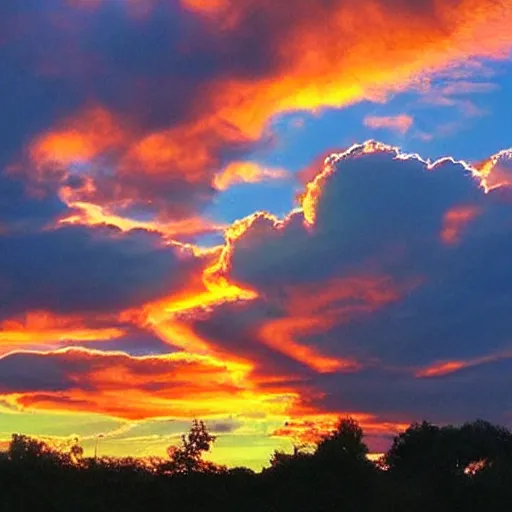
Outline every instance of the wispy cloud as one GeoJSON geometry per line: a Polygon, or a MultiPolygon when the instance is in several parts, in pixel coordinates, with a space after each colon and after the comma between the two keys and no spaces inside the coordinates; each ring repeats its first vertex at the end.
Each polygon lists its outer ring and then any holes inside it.
{"type": "Polygon", "coordinates": [[[413,117],[403,114],[393,116],[366,116],[363,121],[366,127],[374,129],[386,129],[404,134],[410,130],[414,123],[413,117]]]}

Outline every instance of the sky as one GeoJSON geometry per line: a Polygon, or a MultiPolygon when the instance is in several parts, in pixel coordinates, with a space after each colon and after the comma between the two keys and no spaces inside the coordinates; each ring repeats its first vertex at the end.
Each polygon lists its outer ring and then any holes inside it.
{"type": "Polygon", "coordinates": [[[0,449],[16,431],[66,446],[77,435],[90,455],[97,443],[100,455],[161,456],[198,417],[219,437],[210,459],[226,465],[262,468],[274,450],[316,439],[341,417],[352,416],[363,426],[371,452],[386,450],[393,436],[415,420],[457,424],[480,417],[512,428],[512,192],[512,34],[512,1],[508,0],[47,0],[6,0],[0,7],[0,449]]]}

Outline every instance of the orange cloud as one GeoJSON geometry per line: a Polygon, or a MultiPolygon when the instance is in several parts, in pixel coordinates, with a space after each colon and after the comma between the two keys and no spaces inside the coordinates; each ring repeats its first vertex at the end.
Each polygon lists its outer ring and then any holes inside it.
{"type": "Polygon", "coordinates": [[[197,235],[212,232],[221,232],[226,226],[198,217],[192,217],[168,222],[155,220],[153,221],[144,221],[132,219],[119,215],[109,213],[104,207],[90,203],[78,201],[70,201],[66,203],[79,212],[71,214],[60,219],[58,223],[62,225],[64,224],[87,225],[91,226],[100,225],[109,225],[117,227],[122,231],[129,231],[135,229],[142,229],[159,233],[169,238],[178,238],[184,236],[197,235]]]}
{"type": "Polygon", "coordinates": [[[246,139],[235,129],[214,118],[205,117],[194,122],[184,123],[177,127],[152,133],[138,140],[130,147],[120,165],[120,174],[130,173],[141,169],[149,175],[181,173],[184,179],[191,183],[198,183],[211,177],[212,172],[219,163],[217,152],[224,144],[242,142],[246,139]]]}
{"type": "Polygon", "coordinates": [[[285,308],[292,314],[317,314],[329,323],[346,321],[353,313],[369,312],[400,298],[402,292],[393,282],[390,277],[378,276],[356,276],[336,278],[326,283],[317,283],[310,285],[293,286],[285,290],[285,294],[288,298],[285,308]]]}
{"type": "Polygon", "coordinates": [[[388,278],[380,276],[338,278],[326,283],[292,287],[281,291],[287,316],[266,322],[260,330],[261,341],[273,349],[322,373],[359,370],[361,366],[355,360],[324,356],[319,349],[299,342],[300,337],[326,332],[332,327],[346,322],[364,313],[368,313],[400,298],[401,292],[388,278]]]}
{"type": "MultiPolygon", "coordinates": [[[[121,316],[124,320],[132,322],[145,329],[149,329],[160,339],[172,347],[193,353],[212,355],[218,355],[219,352],[210,341],[196,334],[187,321],[224,303],[250,301],[258,296],[257,292],[247,287],[242,287],[230,281],[226,276],[225,262],[228,245],[203,251],[193,246],[182,246],[185,253],[192,251],[195,255],[204,258],[204,263],[197,273],[191,274],[189,278],[179,290],[162,299],[144,305],[136,310],[124,312],[121,316]]],[[[226,237],[235,228],[231,227],[226,230],[226,237]]]]}
{"type": "Polygon", "coordinates": [[[39,168],[50,165],[66,166],[76,163],[85,163],[106,151],[119,147],[130,135],[123,129],[120,122],[112,114],[102,107],[95,106],[84,111],[82,115],[65,120],[55,129],[39,136],[33,141],[29,150],[31,160],[39,168]]]}
{"type": "Polygon", "coordinates": [[[288,177],[289,173],[283,169],[273,168],[265,168],[254,162],[232,162],[214,177],[213,183],[216,189],[221,190],[225,190],[236,184],[243,183],[256,183],[267,180],[276,179],[280,179],[288,177]]]}
{"type": "Polygon", "coordinates": [[[412,117],[407,115],[400,115],[396,116],[368,116],[364,118],[364,126],[374,129],[379,129],[384,128],[404,134],[413,126],[414,121],[412,117]]]}
{"type": "Polygon", "coordinates": [[[459,206],[453,208],[446,213],[443,220],[443,225],[441,233],[441,239],[444,244],[449,245],[457,244],[460,240],[463,231],[470,222],[481,213],[480,208],[473,206],[459,206]]]}
{"type": "MultiPolygon", "coordinates": [[[[28,167],[35,171],[29,176],[33,186],[50,180],[58,182],[60,198],[71,208],[80,210],[68,217],[66,222],[92,224],[107,222],[125,230],[129,225],[157,230],[171,236],[183,236],[216,230],[211,223],[198,217],[196,202],[201,204],[213,195],[216,189],[224,189],[237,182],[256,182],[265,179],[284,177],[285,171],[278,169],[259,169],[256,164],[246,163],[228,165],[222,173],[215,175],[220,166],[220,151],[227,146],[246,143],[248,139],[236,127],[230,126],[213,115],[180,124],[175,127],[145,133],[135,128],[129,128],[123,118],[98,105],[85,109],[35,138],[28,151],[28,167]],[[152,210],[155,221],[139,223],[108,212],[115,209],[121,210],[135,205],[152,210]]],[[[25,171],[24,166],[14,165],[12,171],[25,171]]]]}
{"type": "Polygon", "coordinates": [[[357,362],[334,357],[329,357],[321,354],[319,349],[301,344],[294,339],[297,334],[312,334],[315,332],[324,332],[326,326],[320,318],[286,318],[269,322],[261,328],[260,335],[263,342],[273,349],[307,365],[320,373],[328,373],[338,371],[357,370],[359,366],[357,362]]]}
{"type": "MultiPolygon", "coordinates": [[[[248,81],[229,79],[221,81],[211,89],[219,117],[238,127],[251,138],[259,137],[267,120],[274,115],[295,110],[315,110],[326,107],[341,107],[362,99],[375,97],[377,86],[382,97],[382,91],[392,91],[406,87],[415,77],[444,68],[470,56],[504,56],[511,45],[508,39],[508,25],[512,19],[512,10],[507,4],[474,0],[460,0],[454,5],[441,4],[430,12],[400,2],[383,4],[377,1],[320,3],[313,0],[303,0],[293,4],[293,16],[290,15],[291,4],[276,5],[270,0],[237,1],[227,0],[206,5],[209,15],[217,9],[217,16],[208,17],[225,31],[242,32],[250,29],[251,13],[257,11],[265,14],[269,29],[267,37],[273,38],[279,65],[271,77],[248,81]],[[471,37],[478,33],[477,40],[471,37]],[[273,27],[280,27],[274,33],[273,27]]],[[[184,1],[185,7],[199,8],[199,2],[184,1]]]]}
{"type": "MultiPolygon", "coordinates": [[[[27,389],[26,385],[19,382],[3,382],[3,388],[12,390],[3,394],[2,399],[14,407],[47,410],[89,411],[132,420],[160,417],[175,417],[179,418],[206,417],[222,414],[248,414],[256,410],[277,415],[284,414],[289,405],[289,400],[297,400],[296,395],[269,388],[259,390],[251,384],[249,379],[250,365],[184,353],[177,353],[158,356],[130,357],[125,354],[113,352],[107,353],[82,349],[66,349],[52,352],[19,352],[15,356],[26,361],[27,372],[33,362],[38,365],[39,374],[51,375],[52,389],[27,389]]],[[[4,360],[15,355],[7,355],[0,359],[0,364],[4,360]]]]}
{"type": "Polygon", "coordinates": [[[512,358],[512,352],[507,351],[467,360],[451,361],[439,361],[415,372],[415,376],[421,378],[429,378],[446,376],[464,369],[484,364],[512,358]]]}
{"type": "Polygon", "coordinates": [[[419,377],[431,377],[447,375],[454,372],[467,367],[468,365],[467,363],[460,361],[451,361],[449,362],[438,363],[434,365],[424,369],[415,374],[419,377]]]}
{"type": "Polygon", "coordinates": [[[87,320],[78,316],[58,316],[50,312],[35,311],[27,313],[21,318],[6,320],[0,323],[0,355],[27,346],[43,345],[56,347],[71,343],[101,340],[113,340],[121,337],[125,334],[124,330],[118,327],[93,327],[87,326],[87,320]]]}

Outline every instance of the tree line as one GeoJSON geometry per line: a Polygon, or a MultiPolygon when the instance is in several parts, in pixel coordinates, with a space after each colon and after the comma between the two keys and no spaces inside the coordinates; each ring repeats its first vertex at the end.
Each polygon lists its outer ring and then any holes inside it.
{"type": "Polygon", "coordinates": [[[344,418],[314,445],[296,446],[293,453],[273,452],[267,467],[260,474],[243,467],[229,469],[204,460],[203,455],[211,449],[215,439],[202,421],[194,420],[190,431],[182,436],[180,445],[168,448],[168,458],[138,458],[86,457],[77,439],[66,451],[54,449],[43,441],[19,434],[13,434],[8,451],[0,454],[0,510],[17,512],[32,511],[44,512],[83,511],[92,512],[172,510],[184,512],[214,510],[251,512],[296,511],[302,512],[379,510],[394,512],[512,511],[512,433],[505,428],[480,420],[458,426],[437,426],[427,422],[414,424],[394,438],[391,448],[378,462],[369,461],[363,430],[354,419],[344,418]]]}

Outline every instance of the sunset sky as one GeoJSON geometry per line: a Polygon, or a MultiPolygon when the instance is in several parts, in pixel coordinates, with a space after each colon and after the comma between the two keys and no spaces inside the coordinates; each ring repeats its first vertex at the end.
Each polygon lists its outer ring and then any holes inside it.
{"type": "Polygon", "coordinates": [[[0,450],[14,431],[36,436],[61,446],[77,435],[90,456],[99,435],[101,455],[162,455],[197,416],[219,437],[210,458],[218,463],[262,468],[274,449],[314,439],[340,416],[351,415],[363,425],[371,452],[386,450],[393,435],[415,420],[452,423],[481,418],[512,427],[512,0],[3,0],[0,5],[0,450]]]}

